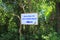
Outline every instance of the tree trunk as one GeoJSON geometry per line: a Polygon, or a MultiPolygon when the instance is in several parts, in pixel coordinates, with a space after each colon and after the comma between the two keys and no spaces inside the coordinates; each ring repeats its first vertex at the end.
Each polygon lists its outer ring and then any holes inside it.
{"type": "Polygon", "coordinates": [[[56,4],[56,15],[57,25],[56,28],[59,35],[60,33],[60,3],[58,1],[56,4]]]}

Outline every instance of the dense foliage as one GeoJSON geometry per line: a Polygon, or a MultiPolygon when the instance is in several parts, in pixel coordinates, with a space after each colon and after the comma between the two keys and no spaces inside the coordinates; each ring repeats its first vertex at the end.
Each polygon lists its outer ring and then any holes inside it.
{"type": "Polygon", "coordinates": [[[31,14],[32,12],[37,12],[39,15],[38,15],[39,19],[38,22],[40,23],[36,26],[33,25],[33,26],[29,26],[27,27],[27,26],[23,26],[23,29],[22,29],[25,34],[22,33],[23,39],[20,40],[23,40],[25,38],[26,40],[40,40],[41,39],[41,40],[44,40],[45,39],[45,40],[57,40],[53,38],[56,38],[56,32],[54,31],[53,26],[54,26],[54,23],[53,22],[51,22],[50,17],[52,13],[52,11],[54,11],[55,10],[55,3],[53,1],[48,1],[46,0],[44,1],[44,0],[38,0],[37,2],[36,0],[27,1],[27,0],[23,1],[23,3],[21,3],[23,6],[24,7],[24,12],[30,12],[31,14]],[[53,37],[53,35],[55,36],[53,37]],[[26,37],[24,37],[25,35],[26,37]],[[27,30],[29,30],[27,31],[27,30]],[[28,36],[30,36],[28,37],[28,36]],[[31,38],[29,39],[29,38],[31,38]],[[53,25],[52,25],[53,24],[53,25]],[[28,28],[28,29],[27,28],[28,28]],[[26,29],[27,29],[27,30],[26,29]],[[26,32],[25,31],[26,31],[26,32]],[[27,37],[27,38],[26,38],[27,37]]]}
{"type": "Polygon", "coordinates": [[[55,11],[56,8],[55,7],[56,4],[54,0],[53,1],[51,0],[52,1],[44,0],[0,0],[0,40],[59,40],[58,35],[57,37],[57,32],[56,32],[54,27],[55,27],[56,22],[54,17],[56,16],[55,13],[56,9],[55,11]],[[21,13],[34,13],[32,12],[38,13],[38,17],[39,21],[38,19],[38,25],[21,25],[20,23],[20,19],[21,13]]]}

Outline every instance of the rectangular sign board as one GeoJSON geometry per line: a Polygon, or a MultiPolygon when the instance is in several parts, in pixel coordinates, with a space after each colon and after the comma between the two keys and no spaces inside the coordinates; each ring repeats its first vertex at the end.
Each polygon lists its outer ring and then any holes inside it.
{"type": "Polygon", "coordinates": [[[28,25],[38,25],[38,14],[36,13],[24,13],[22,14],[21,15],[21,24],[28,25]]]}

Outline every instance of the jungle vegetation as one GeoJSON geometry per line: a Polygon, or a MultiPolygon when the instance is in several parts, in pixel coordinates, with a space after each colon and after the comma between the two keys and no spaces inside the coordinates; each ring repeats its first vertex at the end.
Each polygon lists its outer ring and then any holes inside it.
{"type": "Polygon", "coordinates": [[[60,13],[59,15],[60,11],[59,13],[60,9],[59,7],[60,7],[59,3],[60,5],[60,0],[0,0],[0,40],[60,40],[60,35],[59,31],[60,33],[59,27],[60,29],[59,24],[60,24],[59,21],[60,23],[59,19],[60,13]],[[38,25],[21,25],[21,14],[24,13],[38,13],[38,25]]]}

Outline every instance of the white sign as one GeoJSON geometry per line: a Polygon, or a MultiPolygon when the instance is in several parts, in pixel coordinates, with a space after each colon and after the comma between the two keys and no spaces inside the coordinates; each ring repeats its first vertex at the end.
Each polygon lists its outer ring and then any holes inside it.
{"type": "Polygon", "coordinates": [[[36,13],[23,13],[25,14],[21,14],[21,24],[28,25],[38,25],[38,14],[36,13]]]}

